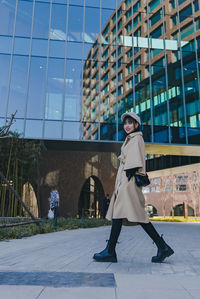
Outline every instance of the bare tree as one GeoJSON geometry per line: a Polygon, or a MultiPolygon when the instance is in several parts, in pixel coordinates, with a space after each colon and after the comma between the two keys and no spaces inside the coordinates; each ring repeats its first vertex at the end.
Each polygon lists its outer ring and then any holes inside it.
{"type": "Polygon", "coordinates": [[[193,205],[194,209],[194,213],[195,217],[200,213],[200,205],[199,201],[200,193],[200,172],[198,171],[194,171],[189,175],[187,184],[190,191],[190,193],[192,197],[193,205]]]}
{"type": "MultiPolygon", "coordinates": [[[[27,207],[19,195],[13,187],[10,182],[4,175],[0,170],[0,177],[2,181],[6,184],[8,188],[14,195],[21,204],[27,213],[31,216],[32,220],[32,221],[27,223],[27,224],[35,222],[38,226],[40,221],[41,220],[36,219],[34,216],[27,207]]],[[[13,124],[14,118],[17,112],[17,109],[16,112],[12,114],[11,115],[10,120],[7,125],[2,128],[0,132],[0,138],[3,138],[8,137],[9,130],[12,124],[13,124]]],[[[17,224],[12,224],[6,225],[0,225],[1,229],[3,227],[16,225],[17,224]]],[[[19,223],[22,224],[24,223],[19,223]]]]}
{"type": "Polygon", "coordinates": [[[14,121],[14,118],[17,112],[17,111],[16,109],[15,113],[11,114],[10,119],[7,125],[3,126],[3,127],[0,131],[0,138],[3,138],[8,137],[9,130],[14,121]]]}
{"type": "Polygon", "coordinates": [[[162,205],[163,215],[165,218],[166,214],[166,203],[171,195],[172,189],[173,188],[172,185],[172,180],[171,176],[166,176],[168,177],[163,177],[161,181],[161,191],[162,197],[161,195],[162,205]]]}

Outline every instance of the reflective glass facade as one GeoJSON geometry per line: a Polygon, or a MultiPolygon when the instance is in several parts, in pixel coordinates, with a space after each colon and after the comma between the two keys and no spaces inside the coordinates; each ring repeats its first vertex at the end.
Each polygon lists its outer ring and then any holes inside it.
{"type": "Polygon", "coordinates": [[[0,126],[5,125],[5,119],[17,109],[16,121],[12,129],[22,133],[25,138],[32,138],[70,140],[105,140],[119,141],[125,138],[119,116],[126,111],[134,111],[142,116],[144,135],[146,142],[194,144],[200,143],[200,0],[155,0],[151,1],[137,0],[64,0],[44,1],[0,0],[0,126]]]}

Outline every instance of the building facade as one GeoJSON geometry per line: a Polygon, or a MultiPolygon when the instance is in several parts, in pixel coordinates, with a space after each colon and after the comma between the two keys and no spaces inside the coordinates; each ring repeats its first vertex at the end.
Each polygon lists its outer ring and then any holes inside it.
{"type": "Polygon", "coordinates": [[[42,1],[34,0],[30,1],[22,0],[6,0],[0,2],[0,126],[4,125],[7,118],[17,109],[16,122],[12,128],[20,133],[26,138],[53,139],[74,139],[79,140],[81,136],[82,79],[83,75],[83,66],[87,58],[89,50],[118,3],[112,0],[46,0],[42,1]]]}
{"type": "MultiPolygon", "coordinates": [[[[133,0],[0,0],[0,127],[5,124],[11,113],[17,111],[12,130],[19,132],[23,138],[28,138],[57,141],[57,150],[50,147],[44,155],[41,173],[41,215],[46,216],[50,187],[56,184],[61,193],[61,207],[63,207],[63,215],[75,215],[81,211],[91,209],[90,203],[95,193],[99,195],[95,209],[96,216],[100,214],[102,198],[106,192],[111,193],[117,168],[116,154],[120,149],[120,144],[124,137],[120,120],[121,114],[126,111],[134,111],[141,116],[145,141],[152,145],[157,143],[189,145],[200,145],[200,76],[199,72],[200,58],[200,0],[155,0],[149,1],[133,0]],[[77,141],[76,148],[72,149],[70,144],[77,141]],[[84,203],[85,194],[91,195],[84,203]],[[91,142],[96,149],[92,150],[91,142]]],[[[155,158],[150,148],[150,158],[155,158]]],[[[166,153],[170,156],[170,147],[166,153]]],[[[158,152],[157,160],[161,159],[158,152]]]]}
{"type": "Polygon", "coordinates": [[[106,140],[119,141],[124,139],[119,116],[124,112],[133,110],[142,117],[145,142],[192,144],[199,144],[200,110],[200,82],[199,75],[200,23],[199,0],[156,0],[150,1],[132,0],[46,0],[42,1],[12,0],[0,1],[0,126],[4,125],[7,117],[17,109],[16,122],[13,128],[27,138],[74,140],[106,140]]]}
{"type": "Polygon", "coordinates": [[[200,164],[199,163],[190,165],[168,169],[151,172],[149,174],[151,178],[151,184],[143,189],[146,205],[147,210],[153,215],[166,216],[186,216],[184,217],[193,216],[200,216],[200,200],[199,196],[200,188],[200,175],[199,168],[200,164]]]}
{"type": "Polygon", "coordinates": [[[149,142],[191,144],[199,144],[200,110],[200,89],[199,85],[200,51],[200,18],[199,1],[167,1],[155,0],[151,1],[137,0],[124,0],[112,14],[105,25],[101,33],[97,38],[90,50],[84,65],[83,80],[83,121],[84,119],[82,138],[87,139],[94,139],[123,140],[124,136],[119,117],[126,111],[134,111],[142,117],[145,141],[149,142]]]}

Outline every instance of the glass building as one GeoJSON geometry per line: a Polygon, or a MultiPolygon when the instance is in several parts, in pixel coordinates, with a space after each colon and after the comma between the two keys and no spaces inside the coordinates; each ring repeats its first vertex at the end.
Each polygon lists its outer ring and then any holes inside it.
{"type": "Polygon", "coordinates": [[[157,143],[200,144],[200,0],[155,0],[151,1],[137,0],[50,0],[37,1],[25,0],[0,0],[0,126],[4,125],[7,118],[17,109],[16,121],[12,129],[16,130],[26,138],[69,140],[101,140],[120,141],[124,139],[120,117],[126,111],[134,111],[142,117],[145,142],[157,143]]]}

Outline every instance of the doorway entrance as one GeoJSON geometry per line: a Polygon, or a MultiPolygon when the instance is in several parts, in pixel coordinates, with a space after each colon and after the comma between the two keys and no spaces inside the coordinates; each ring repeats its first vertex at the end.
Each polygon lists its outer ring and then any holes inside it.
{"type": "Polygon", "coordinates": [[[101,218],[103,215],[103,200],[105,195],[104,192],[103,187],[100,180],[96,177],[92,176],[87,179],[82,188],[79,200],[78,214],[80,218],[84,217],[85,218],[101,218]]]}
{"type": "MultiPolygon", "coordinates": [[[[176,205],[174,208],[174,216],[185,216],[184,211],[184,204],[178,204],[180,205],[176,205]]],[[[187,206],[187,212],[188,216],[194,216],[194,209],[188,205],[187,206]]]]}

